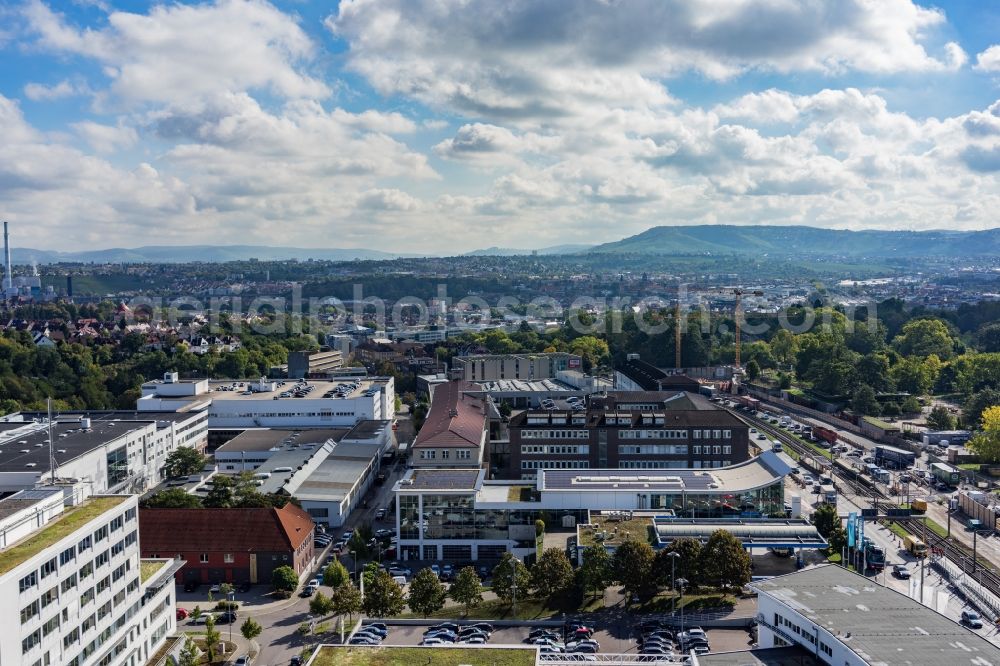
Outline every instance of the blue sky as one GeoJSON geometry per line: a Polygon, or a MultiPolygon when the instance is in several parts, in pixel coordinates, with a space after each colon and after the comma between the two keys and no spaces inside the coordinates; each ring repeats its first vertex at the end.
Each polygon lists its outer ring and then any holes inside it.
{"type": "Polygon", "coordinates": [[[18,245],[60,250],[94,247],[212,243],[364,247],[390,251],[455,252],[490,246],[523,247],[610,241],[662,224],[806,224],[836,228],[977,229],[992,227],[1000,200],[1000,4],[968,1],[928,4],[902,0],[737,0],[559,1],[355,0],[338,5],[300,1],[230,0],[162,4],[108,0],[10,1],[0,6],[0,132],[0,193],[18,245]]]}

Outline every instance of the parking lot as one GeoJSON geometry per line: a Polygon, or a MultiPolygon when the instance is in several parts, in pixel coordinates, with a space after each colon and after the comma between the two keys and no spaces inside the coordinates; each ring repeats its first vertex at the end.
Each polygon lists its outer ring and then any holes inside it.
{"type": "MultiPolygon", "coordinates": [[[[620,624],[596,629],[592,638],[600,643],[600,653],[615,654],[637,653],[640,649],[637,642],[638,634],[635,629],[634,622],[623,620],[620,624]]],[[[709,628],[706,632],[713,652],[727,652],[747,649],[750,644],[748,632],[742,628],[709,628]]],[[[428,620],[428,624],[414,625],[402,625],[388,624],[388,635],[382,644],[397,646],[414,646],[419,645],[426,631],[436,623],[428,620]]],[[[496,627],[489,640],[489,645],[523,645],[528,633],[536,626],[516,626],[514,627],[496,627]]],[[[562,633],[562,628],[558,626],[550,628],[558,633],[562,633]]]]}

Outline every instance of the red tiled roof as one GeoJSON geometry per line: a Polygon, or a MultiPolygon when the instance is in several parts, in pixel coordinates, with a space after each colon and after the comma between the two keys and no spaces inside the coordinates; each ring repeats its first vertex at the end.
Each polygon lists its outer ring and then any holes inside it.
{"type": "Polygon", "coordinates": [[[462,392],[479,388],[468,381],[452,381],[439,385],[434,391],[432,405],[425,421],[414,443],[412,448],[479,447],[481,443],[486,421],[481,400],[467,396],[462,392]]]}
{"type": "Polygon", "coordinates": [[[140,546],[143,553],[158,553],[165,556],[181,552],[273,552],[294,551],[313,533],[314,525],[308,514],[290,502],[282,508],[212,508],[190,509],[140,508],[140,546]]]}

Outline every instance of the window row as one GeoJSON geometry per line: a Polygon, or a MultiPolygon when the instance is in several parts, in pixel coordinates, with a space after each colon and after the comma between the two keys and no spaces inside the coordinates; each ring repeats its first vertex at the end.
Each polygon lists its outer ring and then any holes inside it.
{"type": "Polygon", "coordinates": [[[589,455],[589,445],[521,445],[521,454],[561,454],[565,455],[570,454],[585,455],[589,455]]]}
{"type": "Polygon", "coordinates": [[[573,460],[521,460],[521,470],[530,469],[578,469],[589,468],[589,461],[573,460]]]}

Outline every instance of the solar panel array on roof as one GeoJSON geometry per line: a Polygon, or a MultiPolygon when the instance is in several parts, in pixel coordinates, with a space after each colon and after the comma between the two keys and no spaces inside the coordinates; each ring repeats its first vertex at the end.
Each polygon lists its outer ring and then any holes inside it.
{"type": "Polygon", "coordinates": [[[478,469],[461,470],[441,469],[415,469],[408,479],[404,479],[402,489],[432,489],[447,490],[474,489],[480,473],[478,469]]]}

